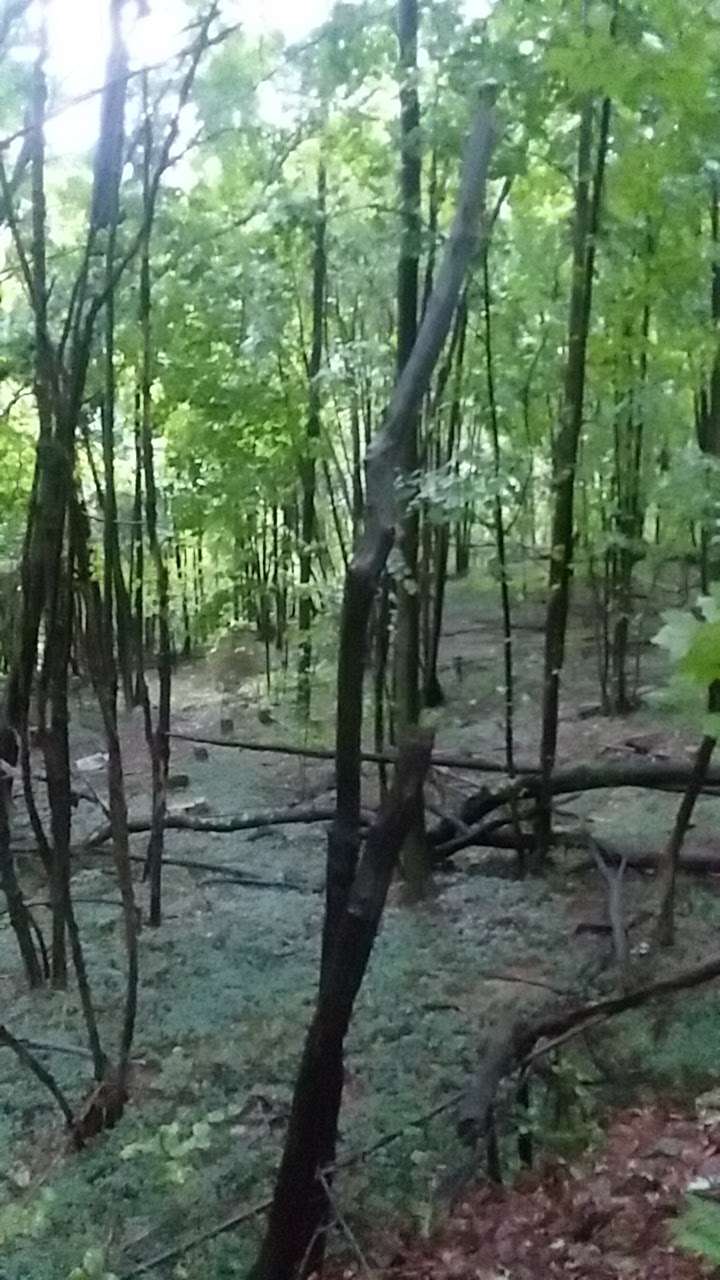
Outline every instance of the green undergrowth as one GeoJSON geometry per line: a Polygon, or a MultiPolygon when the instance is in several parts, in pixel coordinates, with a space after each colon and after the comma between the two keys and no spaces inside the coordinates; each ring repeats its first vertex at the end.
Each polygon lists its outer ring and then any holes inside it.
{"type": "MultiPolygon", "coordinates": [[[[141,989],[135,1050],[137,1056],[132,1099],[120,1124],[79,1154],[66,1154],[58,1116],[46,1094],[7,1052],[0,1053],[0,1280],[95,1280],[124,1272],[267,1198],[282,1145],[295,1072],[314,997],[321,927],[324,838],[319,830],[292,826],[257,838],[172,834],[172,854],[223,862],[289,889],[253,889],[167,868],[164,925],[141,931],[141,989]]],[[[428,1116],[455,1095],[476,1068],[486,1032],[549,999],[547,990],[522,984],[525,976],[589,999],[606,939],[575,933],[577,899],[590,890],[593,916],[599,888],[594,870],[583,880],[559,864],[546,882],[492,878],[470,860],[466,869],[438,877],[438,895],[419,908],[389,906],[349,1037],[339,1158],[370,1154],[342,1169],[335,1184],[338,1204],[353,1233],[370,1250],[399,1230],[428,1233],[444,1209],[458,1171],[467,1173],[470,1156],[456,1137],[453,1108],[428,1116]],[[503,972],[518,976],[516,984],[487,978],[503,972]]],[[[511,1089],[503,1106],[503,1160],[508,1174],[517,1166],[515,1128],[529,1119],[537,1150],[566,1155],[596,1141],[606,1107],[648,1090],[684,1092],[713,1081],[720,1056],[720,996],[707,990],[613,1022],[598,1034],[590,1056],[580,1041],[551,1061],[533,1093],[529,1118],[517,1115],[511,1089]]],[[[75,899],[105,1041],[115,1046],[121,1019],[126,971],[110,861],[79,870],[74,879],[75,899]]],[[[0,928],[0,999],[4,1020],[17,1036],[75,1046],[86,1043],[76,993],[24,993],[11,932],[0,928]]],[[[258,1245],[262,1218],[251,1218],[238,1229],[218,1236],[152,1273],[162,1280],[219,1280],[244,1275],[258,1245]]],[[[207,766],[190,763],[194,784],[219,812],[268,807],[266,774],[221,752],[207,766]]],[[[720,921],[720,902],[708,888],[682,885],[678,951],[660,958],[664,970],[697,962],[710,954],[720,921]]],[[[43,1056],[76,1107],[92,1086],[89,1061],[52,1053],[43,1056]]],[[[652,883],[627,876],[627,914],[636,915],[654,901],[652,883]]],[[[656,959],[637,959],[639,980],[657,976],[656,959]]],[[[318,712],[332,695],[329,678],[317,689],[318,712]]],[[[623,820],[645,830],[639,807],[623,820]]],[[[606,805],[604,812],[622,822],[623,814],[606,805]]]]}
{"type": "MultiPolygon", "coordinates": [[[[0,1058],[0,1271],[1,1280],[66,1280],[87,1256],[114,1274],[266,1197],[280,1150],[303,1033],[310,1015],[317,969],[322,898],[313,890],[321,867],[311,836],[302,834],[279,845],[274,839],[241,846],[254,872],[305,874],[307,893],[256,891],[234,886],[194,888],[189,878],[168,880],[167,919],[160,930],[141,933],[143,979],[136,1044],[137,1063],[132,1101],[118,1126],[79,1154],[66,1154],[57,1115],[42,1090],[7,1053],[0,1058]]],[[[425,1114],[450,1098],[474,1068],[482,1028],[504,1012],[507,991],[481,997],[477,974],[484,968],[510,966],[526,946],[528,927],[539,956],[558,948],[558,921],[546,886],[461,878],[444,882],[440,897],[421,909],[389,909],[348,1042],[346,1100],[341,1123],[340,1158],[359,1153],[399,1130],[401,1136],[344,1171],[336,1184],[344,1212],[360,1233],[371,1224],[405,1223],[425,1230],[434,1212],[439,1178],[463,1159],[450,1112],[429,1120],[425,1114]]],[[[102,1021],[109,1043],[118,1031],[123,989],[122,951],[115,911],[88,905],[79,908],[102,1021]]],[[[15,993],[12,1000],[14,1033],[67,1045],[84,1043],[75,995],[15,993]]],[[[156,1275],[224,1277],[243,1274],[258,1244],[258,1224],[251,1221],[156,1275]]],[[[89,1062],[51,1053],[46,1059],[76,1104],[91,1086],[89,1062]]],[[[12,974],[18,966],[6,929],[0,941],[0,972],[12,974]]],[[[103,872],[81,872],[76,896],[99,894],[103,872]]]]}
{"type": "Polygon", "coordinates": [[[700,1256],[714,1264],[720,1264],[720,1204],[695,1196],[689,1196],[685,1210],[675,1223],[674,1234],[678,1244],[687,1251],[700,1256]]]}
{"type": "MultiPolygon", "coordinates": [[[[121,1124],[78,1155],[65,1154],[57,1118],[40,1089],[6,1053],[0,1061],[0,1277],[4,1280],[51,1280],[84,1279],[102,1262],[101,1276],[123,1271],[266,1197],[281,1146],[303,1032],[312,1009],[322,900],[318,894],[183,887],[175,881],[162,930],[141,934],[144,979],[136,1051],[138,1056],[133,1097],[121,1124]]],[[[389,908],[348,1043],[346,1094],[341,1124],[340,1159],[363,1153],[391,1135],[401,1135],[341,1171],[335,1190],[344,1216],[359,1239],[397,1229],[430,1232],[458,1170],[468,1170],[468,1153],[456,1138],[452,1110],[427,1118],[474,1072],[483,1035],[496,1023],[516,1016],[527,989],[482,979],[482,973],[521,970],[575,990],[591,954],[569,948],[564,895],[549,885],[459,875],[443,879],[439,896],[421,909],[389,908]]],[[[611,1022],[587,1053],[581,1043],[546,1064],[526,1118],[515,1112],[511,1090],[503,1111],[505,1168],[516,1168],[516,1126],[529,1121],[537,1151],[568,1155],[596,1141],[606,1107],[659,1088],[687,1094],[715,1077],[720,1051],[720,993],[708,991],[611,1022]]],[[[121,948],[112,909],[87,907],[84,928],[104,1025],[117,1029],[122,991],[121,948]]],[[[242,1276],[257,1248],[261,1218],[217,1238],[156,1273],[159,1277],[242,1276]]],[[[14,1032],[73,1045],[83,1041],[75,998],[46,994],[14,997],[14,1032]]],[[[279,849],[269,840],[254,845],[254,870],[295,868],[303,841],[308,863],[311,839],[305,834],[279,849]]],[[[73,1058],[50,1055],[50,1066],[76,1103],[90,1083],[88,1065],[73,1058]]],[[[687,915],[714,931],[718,906],[710,896],[692,888],[684,900],[681,927],[689,931],[687,915]]],[[[0,955],[4,973],[16,962],[5,930],[0,955]]],[[[319,867],[307,867],[307,886],[311,889],[319,867]]]]}

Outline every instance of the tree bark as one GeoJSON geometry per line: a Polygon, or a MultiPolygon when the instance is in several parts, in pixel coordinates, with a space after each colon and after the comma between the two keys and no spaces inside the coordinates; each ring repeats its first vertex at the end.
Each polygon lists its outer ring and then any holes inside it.
{"type": "Polygon", "coordinates": [[[158,661],[159,701],[157,721],[153,728],[147,683],[143,675],[141,692],[147,741],[151,762],[153,793],[153,821],[147,851],[147,870],[150,882],[150,905],[149,922],[154,928],[161,923],[161,911],[163,838],[170,750],[169,729],[170,725],[172,665],[170,625],[169,577],[158,529],[158,510],[154,455],[152,412],[153,352],[152,346],[150,245],[157,189],[151,178],[152,130],[146,75],[143,81],[144,134],[142,187],[143,203],[143,234],[140,251],[140,276],[139,315],[142,340],[141,373],[141,445],[145,499],[145,513],[148,542],[155,569],[158,604],[158,661]]]}
{"type": "MultiPolygon", "coordinates": [[[[398,0],[397,14],[400,90],[400,182],[401,240],[397,282],[397,376],[402,375],[417,337],[421,224],[421,145],[419,97],[417,88],[418,66],[418,0],[398,0]]],[[[403,487],[400,497],[397,545],[403,565],[395,580],[397,602],[394,659],[394,702],[396,731],[400,737],[418,723],[420,711],[420,584],[418,572],[419,529],[419,511],[412,501],[419,462],[420,411],[412,421],[408,421],[400,458],[399,477],[403,487]]],[[[426,854],[422,799],[418,797],[416,816],[401,855],[402,871],[412,897],[418,899],[424,895],[429,868],[426,854]]]]}
{"type": "Polygon", "coordinates": [[[561,420],[553,452],[553,505],[551,525],[551,553],[545,639],[543,699],[540,764],[545,786],[536,827],[535,869],[540,870],[549,844],[551,831],[550,780],[556,759],[561,674],[564,660],[573,561],[575,476],[585,402],[586,356],[591,313],[593,281],[605,166],[608,144],[611,106],[609,99],[603,101],[595,165],[592,174],[592,152],[595,105],[592,97],[587,97],[582,110],[579,129],[577,175],[573,244],[573,265],[568,332],[568,343],[561,420]]]}
{"type": "Polygon", "coordinates": [[[702,791],[716,743],[716,738],[706,734],[702,739],[695,758],[685,794],[679,807],[672,833],[662,853],[658,856],[659,907],[656,928],[656,940],[663,946],[672,946],[675,935],[675,895],[677,871],[682,848],[696,802],[702,791]]]}
{"type": "Polygon", "coordinates": [[[298,627],[300,635],[300,648],[298,670],[298,704],[303,714],[309,714],[311,689],[312,652],[311,629],[314,609],[310,591],[313,561],[313,544],[317,538],[316,502],[316,457],[321,431],[321,399],[319,379],[322,359],[327,269],[326,244],[326,204],[327,182],[325,165],[323,159],[318,164],[314,233],[311,352],[307,365],[308,391],[308,408],[305,447],[300,466],[302,502],[299,568],[300,595],[298,609],[298,627]]]}
{"type": "Polygon", "coordinates": [[[413,821],[418,787],[428,767],[432,740],[430,734],[421,734],[401,746],[395,780],[383,808],[367,838],[365,849],[335,933],[332,955],[328,958],[297,1077],[288,1131],[263,1245],[251,1275],[253,1280],[288,1280],[320,1269],[329,1214],[327,1183],[335,1158],[337,1126],[343,1087],[343,1051],[354,1003],[368,964],[401,845],[413,821]]]}

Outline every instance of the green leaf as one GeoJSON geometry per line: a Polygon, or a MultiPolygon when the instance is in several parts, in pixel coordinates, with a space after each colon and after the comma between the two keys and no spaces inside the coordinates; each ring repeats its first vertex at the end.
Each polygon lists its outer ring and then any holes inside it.
{"type": "Polygon", "coordinates": [[[664,625],[653,638],[653,643],[667,650],[674,662],[680,662],[688,653],[695,636],[702,624],[687,611],[673,609],[666,611],[663,615],[664,625]]]}
{"type": "Polygon", "coordinates": [[[682,670],[699,684],[707,687],[720,678],[720,621],[700,624],[680,665],[682,670]]]}
{"type": "Polygon", "coordinates": [[[674,1228],[674,1234],[679,1244],[688,1251],[701,1254],[716,1263],[720,1261],[720,1205],[690,1195],[686,1210],[680,1218],[674,1228]]]}

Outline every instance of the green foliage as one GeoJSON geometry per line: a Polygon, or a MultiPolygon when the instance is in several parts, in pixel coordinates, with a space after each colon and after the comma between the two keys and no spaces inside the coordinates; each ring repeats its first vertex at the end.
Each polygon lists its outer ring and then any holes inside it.
{"type": "MultiPolygon", "coordinates": [[[[541,1096],[533,1099],[528,1116],[518,1109],[516,1115],[520,1130],[526,1125],[541,1149],[556,1152],[563,1156],[571,1156],[589,1147],[600,1138],[602,1131],[599,1120],[597,1091],[588,1086],[588,1061],[579,1053],[574,1055],[560,1052],[544,1074],[541,1096]]],[[[537,1095],[537,1082],[534,1087],[537,1095]]]]}
{"type": "Polygon", "coordinates": [[[93,1248],[86,1251],[81,1265],[72,1269],[68,1276],[68,1280],[117,1280],[115,1273],[108,1270],[106,1266],[106,1258],[103,1250],[99,1248],[93,1248]]]}
{"type": "Polygon", "coordinates": [[[707,693],[711,685],[720,678],[720,589],[715,588],[710,596],[698,596],[695,611],[671,609],[663,614],[663,625],[654,638],[654,643],[667,652],[674,663],[675,670],[666,687],[654,695],[655,703],[700,723],[703,731],[715,737],[720,729],[720,719],[715,713],[707,714],[707,693]]]}
{"type": "Polygon", "coordinates": [[[691,1194],[688,1198],[684,1211],[673,1225],[673,1234],[678,1244],[684,1249],[694,1254],[698,1254],[715,1264],[720,1264],[720,1205],[691,1194]]]}

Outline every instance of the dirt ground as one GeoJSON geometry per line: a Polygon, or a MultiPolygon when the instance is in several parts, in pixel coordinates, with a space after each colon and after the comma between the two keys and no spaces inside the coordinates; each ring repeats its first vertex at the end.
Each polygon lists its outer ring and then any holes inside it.
{"type": "MultiPolygon", "coordinates": [[[[141,931],[141,988],[132,1099],[121,1125],[80,1156],[68,1154],[47,1097],[7,1053],[0,1060],[0,1279],[64,1280],[90,1249],[98,1250],[106,1270],[121,1275],[264,1201],[280,1149],[302,1034],[313,999],[322,906],[324,835],[322,826],[288,825],[226,835],[168,831],[167,856],[203,863],[207,870],[166,866],[163,925],[141,931]]],[[[562,855],[545,881],[515,881],[508,856],[470,850],[441,874],[427,903],[411,908],[393,894],[350,1037],[341,1155],[375,1149],[371,1157],[351,1164],[338,1186],[348,1226],[376,1266],[386,1265],[406,1233],[433,1234],[467,1171],[468,1157],[455,1132],[451,1099],[476,1067],[483,1036],[498,1021],[547,1000],[549,988],[584,998],[615,981],[606,923],[605,886],[583,855],[562,855]]],[[[720,1042],[720,1000],[710,991],[639,1018],[622,1020],[593,1087],[596,1096],[574,1122],[580,1145],[597,1140],[594,1116],[627,1090],[698,1090],[715,1078],[720,1042]]],[[[448,701],[438,717],[437,748],[502,756],[501,648],[495,602],[466,583],[451,589],[441,666],[448,701]]],[[[211,747],[202,759],[189,742],[173,742],[172,772],[188,774],[189,786],[172,794],[171,804],[222,815],[332,802],[330,763],[211,747]]],[[[627,721],[585,715],[598,696],[591,626],[578,616],[570,638],[559,752],[566,762],[649,756],[687,757],[693,736],[645,706],[627,721]]],[[[311,726],[300,732],[288,698],[270,699],[259,681],[221,695],[201,665],[181,669],[174,690],[174,729],[196,736],[218,736],[221,716],[232,716],[236,737],[331,743],[333,711],[330,671],[321,667],[311,726]]],[[[25,993],[11,931],[0,930],[0,1007],[12,1033],[54,1046],[42,1055],[76,1104],[90,1087],[89,1062],[78,1053],[85,1043],[76,993],[25,993]]],[[[125,977],[117,891],[107,851],[78,856],[73,888],[101,1026],[110,1053],[117,1041],[125,977]]],[[[640,980],[712,955],[720,913],[715,877],[684,883],[679,904],[679,943],[673,955],[657,958],[646,946],[654,899],[652,877],[627,872],[625,891],[633,978],[640,980]]],[[[598,835],[640,835],[649,842],[664,840],[678,802],[675,795],[624,790],[566,801],[563,811],[590,819],[598,835]]],[[[522,760],[537,754],[542,610],[530,602],[517,609],[517,754],[522,760]]],[[[257,1246],[260,1218],[252,1213],[241,1225],[153,1270],[159,1277],[240,1276],[257,1246]]],[[[123,718],[122,735],[130,810],[136,817],[149,811],[149,772],[140,717],[123,718]]],[[[13,829],[22,879],[42,928],[49,919],[23,806],[17,802],[13,829]]],[[[99,716],[87,692],[73,709],[73,759],[103,751],[99,716]]],[[[454,809],[479,776],[437,769],[430,794],[439,808],[454,809]]],[[[485,1240],[477,1268],[443,1273],[531,1280],[541,1270],[507,1271],[485,1240]]],[[[716,846],[720,801],[708,797],[699,806],[693,837],[716,846]]],[[[481,1188],[472,1217],[494,1223],[500,1202],[522,1221],[521,1201],[498,1201],[481,1188]]],[[[644,646],[639,684],[644,687],[663,680],[663,655],[644,646]]],[[[537,1119],[548,1150],[573,1139],[546,1109],[537,1119]]],[[[97,805],[83,799],[77,808],[75,837],[79,842],[102,820],[97,805]]],[[[83,775],[103,795],[103,771],[83,775]]],[[[439,1251],[426,1273],[439,1276],[444,1265],[439,1251]]],[[[543,1189],[523,1192],[528,1213],[543,1189]]],[[[427,1264],[410,1250],[408,1265],[422,1271],[427,1264]]],[[[133,852],[142,856],[146,837],[133,836],[133,852]]],[[[656,1270],[683,1280],[699,1272],[656,1270]]],[[[453,1217],[448,1239],[465,1238],[453,1217]]],[[[545,1232],[560,1229],[543,1208],[545,1232]]],[[[137,899],[147,897],[138,866],[137,899]]],[[[592,1276],[637,1274],[621,1268],[592,1276]]],[[[541,1274],[586,1274],[566,1268],[541,1274]]]]}

